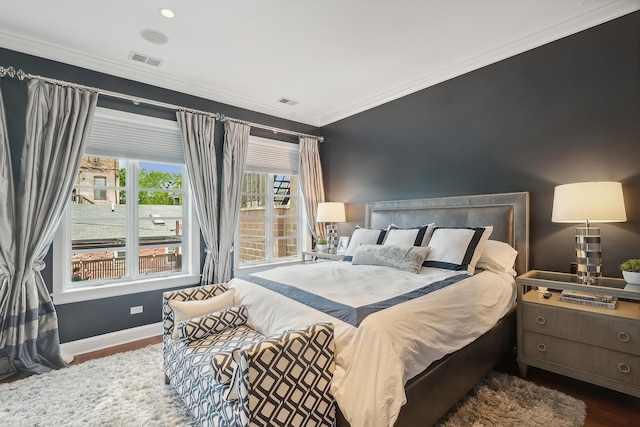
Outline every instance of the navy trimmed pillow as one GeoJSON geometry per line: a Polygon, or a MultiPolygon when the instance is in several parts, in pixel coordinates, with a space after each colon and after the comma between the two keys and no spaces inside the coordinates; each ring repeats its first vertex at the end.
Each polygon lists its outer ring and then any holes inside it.
{"type": "Polygon", "coordinates": [[[351,261],[355,252],[359,245],[364,244],[375,244],[380,245],[384,240],[387,230],[383,229],[369,229],[356,226],[349,242],[349,244],[342,258],[343,261],[351,261]]]}
{"type": "Polygon", "coordinates": [[[426,246],[436,225],[432,223],[423,226],[412,228],[401,228],[393,224],[390,225],[383,244],[385,245],[400,246],[426,246]]]}
{"type": "Polygon", "coordinates": [[[429,251],[425,260],[423,266],[459,271],[465,271],[469,274],[474,274],[476,262],[477,263],[484,245],[493,230],[492,226],[485,227],[435,227],[429,243],[429,251]]]}

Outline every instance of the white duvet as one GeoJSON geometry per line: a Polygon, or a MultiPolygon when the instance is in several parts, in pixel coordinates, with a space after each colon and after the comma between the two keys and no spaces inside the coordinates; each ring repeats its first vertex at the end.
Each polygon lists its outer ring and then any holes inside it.
{"type": "MultiPolygon", "coordinates": [[[[248,325],[264,334],[269,335],[321,321],[332,321],[335,331],[336,363],[332,391],[340,408],[352,427],[393,426],[402,405],[406,403],[404,384],[435,361],[463,347],[493,327],[495,323],[509,311],[515,300],[515,284],[512,275],[484,271],[442,289],[369,315],[356,327],[260,286],[236,277],[229,284],[236,289],[236,303],[246,305],[249,313],[248,325]]],[[[356,307],[391,298],[460,273],[445,270],[425,268],[418,274],[408,273],[387,267],[356,265],[344,262],[319,262],[277,268],[252,275],[273,281],[292,285],[337,302],[356,307]]]]}

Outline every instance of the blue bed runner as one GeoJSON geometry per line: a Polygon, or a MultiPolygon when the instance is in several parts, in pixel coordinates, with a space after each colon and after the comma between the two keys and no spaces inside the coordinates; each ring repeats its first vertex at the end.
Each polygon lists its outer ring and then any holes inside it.
{"type": "Polygon", "coordinates": [[[465,274],[460,274],[430,284],[416,289],[401,295],[396,296],[386,300],[377,302],[364,306],[354,307],[331,300],[293,286],[251,275],[243,275],[238,278],[258,285],[285,296],[352,325],[358,327],[363,320],[369,315],[384,309],[428,294],[446,287],[471,276],[465,274]]]}

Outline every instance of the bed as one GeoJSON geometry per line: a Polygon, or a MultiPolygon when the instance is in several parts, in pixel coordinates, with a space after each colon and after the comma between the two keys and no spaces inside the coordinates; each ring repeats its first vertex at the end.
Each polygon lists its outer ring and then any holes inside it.
{"type": "MultiPolygon", "coordinates": [[[[513,275],[480,270],[472,276],[436,269],[421,269],[420,274],[389,273],[387,267],[356,266],[338,261],[280,268],[252,275],[234,278],[229,285],[235,288],[237,303],[248,306],[252,327],[267,335],[315,321],[333,321],[336,335],[336,372],[333,391],[339,406],[337,426],[353,426],[409,426],[433,424],[507,354],[515,342],[515,289],[513,275]],[[387,307],[377,302],[394,300],[394,295],[414,294],[419,282],[421,274],[430,275],[429,282],[438,284],[437,290],[387,307]],[[352,303],[353,295],[342,295],[342,289],[351,287],[359,274],[375,275],[377,282],[359,293],[364,302],[352,303]],[[457,326],[446,328],[434,323],[435,311],[424,309],[422,303],[427,300],[445,308],[447,320],[457,326]],[[411,336],[389,344],[384,340],[394,335],[397,326],[411,336]],[[463,309],[446,311],[446,304],[456,305],[461,295],[466,298],[463,309]],[[475,309],[464,309],[467,305],[485,309],[481,317],[475,314],[475,309]],[[494,292],[502,295],[498,303],[489,297],[494,292]],[[305,300],[311,291],[322,295],[305,300]],[[339,284],[329,281],[328,276],[342,280],[339,284]],[[405,321],[409,312],[416,322],[405,321]],[[402,362],[395,360],[396,353],[401,354],[402,362]],[[433,340],[433,348],[425,345],[433,340]],[[368,307],[378,307],[369,313],[368,307]],[[346,304],[333,304],[343,300],[346,304]]],[[[391,224],[400,229],[416,228],[433,223],[444,228],[493,226],[490,239],[507,243],[519,252],[513,266],[519,275],[528,269],[528,192],[366,203],[365,229],[386,229],[391,224]]]]}

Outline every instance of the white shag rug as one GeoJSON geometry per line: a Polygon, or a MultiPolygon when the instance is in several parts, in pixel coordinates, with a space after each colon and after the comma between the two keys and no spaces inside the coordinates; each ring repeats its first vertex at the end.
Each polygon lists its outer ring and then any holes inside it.
{"type": "MultiPolygon", "coordinates": [[[[64,369],[0,385],[0,425],[9,427],[44,426],[91,426],[126,427],[131,426],[176,427],[197,425],[181,403],[173,388],[164,384],[161,344],[156,344],[142,349],[93,360],[64,369]]],[[[545,388],[506,374],[492,373],[442,419],[439,425],[443,427],[522,426],[582,426],[586,415],[585,403],[558,392],[545,388]]]]}

